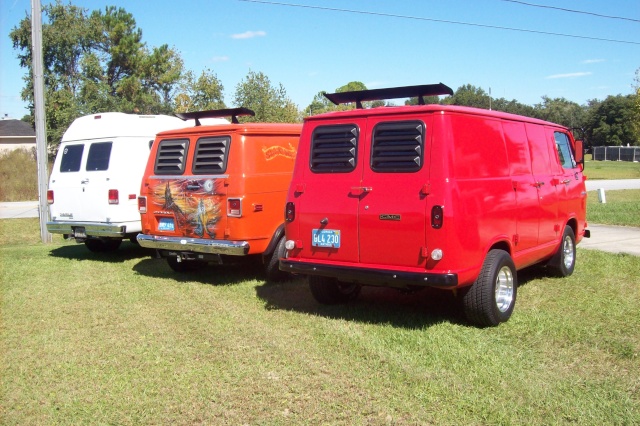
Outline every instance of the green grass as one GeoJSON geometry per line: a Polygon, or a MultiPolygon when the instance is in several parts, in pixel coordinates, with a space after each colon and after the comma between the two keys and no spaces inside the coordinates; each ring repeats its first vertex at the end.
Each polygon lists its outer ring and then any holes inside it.
{"type": "Polygon", "coordinates": [[[18,149],[7,153],[0,154],[0,183],[0,202],[15,201],[29,201],[38,199],[38,186],[37,165],[34,153],[24,149],[18,149]]]}
{"type": "Polygon", "coordinates": [[[596,191],[589,191],[587,199],[587,219],[589,223],[640,227],[640,190],[617,190],[605,192],[606,203],[600,203],[598,199],[598,195],[596,191]]]}
{"type": "Polygon", "coordinates": [[[584,173],[590,180],[611,179],[640,179],[640,162],[608,161],[586,161],[585,166],[584,173]]]}
{"type": "Polygon", "coordinates": [[[2,220],[1,270],[0,417],[5,425],[94,424],[298,424],[447,425],[470,424],[640,424],[640,334],[640,258],[579,249],[575,274],[566,279],[552,279],[532,270],[521,272],[517,308],[510,321],[496,328],[480,329],[468,326],[459,316],[451,298],[428,291],[404,295],[390,290],[365,288],[358,302],[345,306],[323,307],[314,302],[307,287],[299,280],[267,285],[255,270],[213,267],[188,275],[173,274],[164,261],[150,257],[148,252],[126,241],[118,252],[101,256],[88,252],[85,247],[56,239],[53,245],[38,244],[37,219],[2,220]]]}

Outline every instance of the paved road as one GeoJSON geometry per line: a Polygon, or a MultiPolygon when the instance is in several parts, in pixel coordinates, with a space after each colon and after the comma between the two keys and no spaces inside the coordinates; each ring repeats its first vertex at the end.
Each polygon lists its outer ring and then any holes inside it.
{"type": "MultiPolygon", "coordinates": [[[[637,189],[640,189],[640,179],[607,180],[591,180],[587,179],[586,184],[587,191],[594,191],[601,188],[607,190],[637,189]]],[[[589,173],[585,172],[587,175],[589,173]]]]}
{"type": "Polygon", "coordinates": [[[4,202],[0,203],[0,219],[23,218],[29,218],[38,217],[38,201],[26,201],[22,202],[4,202]]]}
{"type": "MultiPolygon", "coordinates": [[[[578,247],[589,249],[594,249],[613,252],[623,252],[640,256],[640,228],[613,226],[590,224],[591,238],[582,240],[578,247]]],[[[38,201],[26,201],[28,202],[0,203],[0,219],[38,217],[38,201]]],[[[623,189],[640,189],[640,179],[632,179],[630,180],[587,180],[587,191],[594,191],[601,187],[606,190],[623,189]]]]}

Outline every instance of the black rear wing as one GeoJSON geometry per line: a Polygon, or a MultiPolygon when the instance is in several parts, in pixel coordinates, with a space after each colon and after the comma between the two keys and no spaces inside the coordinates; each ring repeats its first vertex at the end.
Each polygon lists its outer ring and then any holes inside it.
{"type": "Polygon", "coordinates": [[[231,117],[232,123],[239,124],[238,117],[241,116],[255,116],[255,112],[249,108],[239,108],[210,110],[180,113],[175,114],[179,119],[185,120],[194,119],[196,127],[201,125],[199,119],[206,118],[210,118],[231,117]]]}
{"type": "Polygon", "coordinates": [[[323,95],[336,105],[347,103],[356,102],[357,109],[363,109],[362,102],[367,101],[417,97],[420,105],[425,105],[423,96],[453,95],[453,90],[449,87],[442,83],[439,84],[408,86],[389,88],[355,91],[326,94],[323,95]]]}

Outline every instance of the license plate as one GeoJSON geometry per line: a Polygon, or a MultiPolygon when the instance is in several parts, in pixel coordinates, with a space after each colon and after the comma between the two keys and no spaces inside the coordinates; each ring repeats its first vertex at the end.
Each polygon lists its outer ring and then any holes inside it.
{"type": "Polygon", "coordinates": [[[161,231],[174,231],[175,229],[174,222],[173,218],[160,218],[158,225],[158,230],[161,231]]]}
{"type": "Polygon", "coordinates": [[[85,238],[87,237],[85,227],[75,227],[74,230],[74,237],[77,238],[85,238]]]}
{"type": "Polygon", "coordinates": [[[340,248],[340,238],[341,232],[340,230],[322,229],[312,229],[312,246],[317,247],[323,247],[340,248]]]}

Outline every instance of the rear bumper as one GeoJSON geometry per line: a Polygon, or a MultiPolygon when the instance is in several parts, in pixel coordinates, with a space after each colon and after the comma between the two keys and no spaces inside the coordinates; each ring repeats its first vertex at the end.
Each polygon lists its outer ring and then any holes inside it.
{"type": "Polygon", "coordinates": [[[332,277],[344,282],[353,282],[365,285],[397,287],[401,288],[424,287],[443,287],[452,288],[458,286],[458,278],[457,274],[445,274],[402,272],[383,269],[363,268],[329,265],[296,261],[289,259],[281,259],[279,264],[280,270],[295,274],[316,275],[332,277]]]}
{"type": "Polygon", "coordinates": [[[185,251],[214,254],[221,254],[243,256],[248,254],[250,247],[249,242],[245,241],[233,241],[176,237],[138,234],[137,240],[142,247],[151,248],[161,250],[168,250],[181,252],[185,251]]]}
{"type": "Polygon", "coordinates": [[[126,230],[127,226],[119,223],[111,224],[96,222],[71,222],[49,221],[46,225],[48,232],[54,234],[67,234],[74,238],[75,234],[75,229],[79,227],[84,228],[86,236],[107,237],[124,238],[127,232],[126,230]]]}

